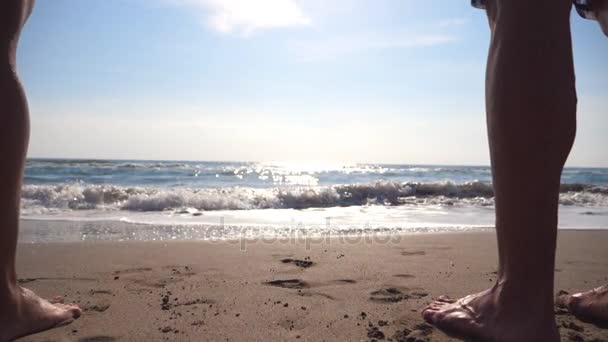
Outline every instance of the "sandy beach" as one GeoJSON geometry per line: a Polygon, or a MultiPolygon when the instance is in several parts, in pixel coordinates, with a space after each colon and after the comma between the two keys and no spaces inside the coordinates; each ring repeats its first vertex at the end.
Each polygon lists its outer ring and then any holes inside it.
{"type": "MultiPolygon", "coordinates": [[[[243,247],[237,243],[183,242],[24,244],[19,245],[18,260],[21,282],[44,296],[63,295],[67,302],[78,303],[84,310],[83,316],[72,324],[21,340],[26,341],[146,341],[161,340],[216,341],[271,340],[343,341],[388,340],[397,341],[449,341],[447,336],[423,323],[419,312],[432,298],[442,294],[458,297],[490,286],[495,281],[496,251],[494,232],[400,236],[391,243],[330,240],[313,242],[308,250],[305,243],[269,243],[248,241],[243,247]]],[[[608,231],[560,231],[556,271],[556,290],[580,291],[608,282],[608,231]]],[[[583,323],[556,309],[563,341],[608,341],[608,331],[583,323]]]]}

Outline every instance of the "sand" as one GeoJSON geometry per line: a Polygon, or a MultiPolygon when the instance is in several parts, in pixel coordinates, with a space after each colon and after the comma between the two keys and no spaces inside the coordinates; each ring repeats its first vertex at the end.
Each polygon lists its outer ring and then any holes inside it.
{"type": "MultiPolygon", "coordinates": [[[[402,236],[391,243],[340,242],[336,239],[313,243],[308,250],[304,243],[248,243],[245,250],[233,243],[187,242],[20,244],[18,254],[18,268],[22,284],[45,296],[60,295],[84,308],[84,315],[72,324],[27,338],[22,341],[145,341],[168,340],[199,341],[295,340],[310,341],[353,341],[382,340],[405,341],[405,335],[416,336],[419,341],[449,341],[447,336],[422,322],[420,310],[435,297],[444,294],[456,297],[484,289],[494,283],[497,257],[494,232],[402,236]]],[[[578,291],[608,283],[608,232],[588,231],[560,231],[556,271],[556,290],[578,291]]],[[[608,332],[579,321],[560,311],[557,317],[563,341],[608,341],[608,332]]]]}

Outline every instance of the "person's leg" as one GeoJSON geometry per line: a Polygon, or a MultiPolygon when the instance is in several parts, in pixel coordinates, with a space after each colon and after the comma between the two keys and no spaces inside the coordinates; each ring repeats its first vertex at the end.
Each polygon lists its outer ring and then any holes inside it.
{"type": "MultiPolygon", "coordinates": [[[[557,304],[568,309],[573,314],[580,319],[589,322],[594,323],[603,327],[608,327],[608,285],[605,285],[589,291],[571,295],[567,294],[560,295],[557,299],[557,304]]],[[[592,5],[599,23],[605,35],[608,36],[608,0],[595,0],[592,5]]]]}
{"type": "Polygon", "coordinates": [[[493,0],[488,2],[488,12],[492,36],[487,67],[486,88],[487,121],[495,196],[499,267],[497,283],[489,290],[455,301],[442,296],[423,312],[424,319],[443,330],[456,336],[504,341],[559,341],[553,311],[553,287],[559,189],[561,172],[573,142],[576,128],[576,99],[569,19],[571,0],[511,0],[507,1],[493,0]]]}
{"type": "Polygon", "coordinates": [[[608,0],[595,0],[593,4],[595,13],[601,28],[605,35],[608,36],[608,0]]]}
{"type": "Polygon", "coordinates": [[[16,51],[18,38],[23,24],[31,12],[33,0],[2,0],[0,6],[0,179],[0,341],[9,341],[21,336],[47,329],[79,315],[81,310],[76,306],[51,303],[40,298],[30,291],[18,286],[15,265],[15,257],[18,232],[21,185],[29,134],[29,120],[26,98],[16,73],[16,51]]]}

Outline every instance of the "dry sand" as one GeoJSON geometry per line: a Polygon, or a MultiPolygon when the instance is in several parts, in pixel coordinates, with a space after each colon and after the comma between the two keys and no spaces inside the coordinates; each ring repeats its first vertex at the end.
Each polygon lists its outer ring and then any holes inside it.
{"type": "MultiPolygon", "coordinates": [[[[419,312],[435,297],[444,294],[456,297],[484,289],[494,283],[497,257],[494,232],[401,236],[398,243],[341,243],[337,240],[314,243],[308,251],[304,244],[250,243],[243,252],[238,244],[198,242],[32,244],[19,246],[18,265],[22,284],[47,297],[58,294],[84,308],[84,315],[72,324],[21,340],[26,341],[145,341],[167,340],[200,341],[295,340],[308,341],[366,341],[372,339],[402,341],[411,330],[422,341],[448,341],[448,337],[423,323],[419,312]]],[[[556,273],[556,290],[578,291],[608,283],[608,232],[562,231],[560,235],[556,273]]],[[[608,341],[608,331],[578,321],[561,312],[557,317],[563,341],[608,341]]]]}

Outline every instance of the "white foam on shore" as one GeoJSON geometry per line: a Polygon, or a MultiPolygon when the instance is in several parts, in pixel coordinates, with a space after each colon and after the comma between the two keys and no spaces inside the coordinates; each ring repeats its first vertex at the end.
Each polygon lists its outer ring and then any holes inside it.
{"type": "MultiPolygon", "coordinates": [[[[494,202],[490,185],[477,182],[464,184],[440,183],[424,184],[410,183],[379,182],[371,184],[340,185],[336,186],[262,189],[236,187],[215,189],[121,187],[117,186],[72,184],[51,186],[24,186],[22,218],[40,223],[21,230],[21,241],[34,242],[65,242],[97,240],[122,241],[231,239],[288,236],[294,233],[316,236],[351,234],[390,234],[456,232],[492,228],[494,223],[494,202]]],[[[608,229],[608,196],[604,188],[581,185],[563,186],[560,196],[560,228],[608,229]]]]}
{"type": "MultiPolygon", "coordinates": [[[[449,229],[459,227],[492,227],[494,223],[494,207],[465,207],[465,208],[437,206],[377,206],[359,206],[303,209],[302,210],[290,209],[225,210],[202,212],[192,208],[180,211],[140,212],[85,210],[68,213],[48,213],[44,215],[23,215],[23,219],[51,221],[94,222],[119,222],[149,225],[197,226],[223,224],[237,226],[266,227],[280,229],[286,227],[314,228],[322,230],[328,227],[335,229],[355,228],[362,229],[391,229],[442,228],[449,229]]],[[[559,214],[559,227],[564,228],[578,228],[601,229],[608,228],[608,208],[591,209],[579,207],[561,206],[559,214]]]]}

